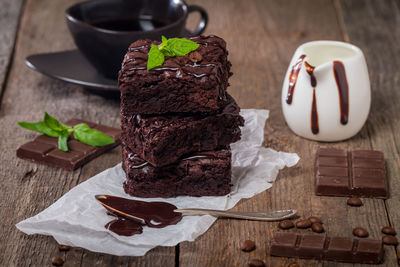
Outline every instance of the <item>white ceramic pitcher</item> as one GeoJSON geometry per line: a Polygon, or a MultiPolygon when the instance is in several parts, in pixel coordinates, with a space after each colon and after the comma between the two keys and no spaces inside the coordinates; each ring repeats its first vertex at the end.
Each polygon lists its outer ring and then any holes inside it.
{"type": "Polygon", "coordinates": [[[347,43],[335,41],[312,41],[304,44],[297,48],[284,79],[282,91],[282,109],[287,124],[294,133],[305,138],[320,141],[340,141],[354,136],[363,126],[368,116],[371,100],[370,84],[366,62],[362,51],[357,47],[347,43]]]}

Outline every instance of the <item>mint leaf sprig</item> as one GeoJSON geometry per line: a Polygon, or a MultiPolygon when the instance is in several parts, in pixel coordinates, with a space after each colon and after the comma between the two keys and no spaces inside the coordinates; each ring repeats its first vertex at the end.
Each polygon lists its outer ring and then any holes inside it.
{"type": "Polygon", "coordinates": [[[48,136],[53,137],[58,137],[58,148],[63,151],[68,151],[67,140],[71,133],[73,133],[75,139],[82,143],[93,146],[102,146],[114,143],[115,141],[113,138],[98,130],[90,128],[87,124],[84,123],[78,124],[72,127],[65,125],[61,123],[56,119],[45,112],[43,121],[33,123],[27,122],[18,122],[18,125],[23,128],[42,133],[48,136]]]}
{"type": "Polygon", "coordinates": [[[199,47],[199,44],[184,38],[172,38],[168,39],[164,36],[162,36],[162,43],[158,45],[153,45],[152,43],[149,53],[148,52],[147,70],[150,70],[163,64],[166,56],[170,57],[179,56],[184,56],[195,50],[199,47]]]}

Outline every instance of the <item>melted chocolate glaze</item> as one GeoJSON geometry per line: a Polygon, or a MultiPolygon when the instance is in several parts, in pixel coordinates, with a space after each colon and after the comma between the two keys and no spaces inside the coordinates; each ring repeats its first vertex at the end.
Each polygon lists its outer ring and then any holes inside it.
{"type": "Polygon", "coordinates": [[[124,236],[131,236],[137,234],[141,234],[143,230],[142,226],[138,223],[137,222],[120,217],[116,217],[118,218],[108,222],[105,226],[105,228],[119,235],[124,236]]]}
{"type": "Polygon", "coordinates": [[[344,66],[342,62],[340,61],[334,61],[333,64],[333,70],[336,82],[338,89],[340,104],[340,113],[341,111],[340,120],[341,124],[345,125],[348,123],[349,103],[349,92],[346,74],[344,66]]]}
{"type": "Polygon", "coordinates": [[[287,95],[286,100],[287,104],[291,104],[292,103],[293,95],[299,72],[300,72],[301,67],[303,62],[306,55],[301,55],[294,65],[292,67],[289,77],[289,86],[287,95]]]}
{"type": "Polygon", "coordinates": [[[318,114],[316,101],[315,88],[313,88],[313,98],[312,102],[311,117],[311,129],[313,134],[317,134],[319,133],[319,129],[318,114]]]}
{"type": "Polygon", "coordinates": [[[101,202],[105,207],[106,209],[110,210],[113,214],[118,216],[118,218],[106,224],[105,227],[111,231],[115,232],[116,234],[128,236],[130,235],[139,234],[142,232],[142,226],[136,222],[125,218],[126,214],[141,218],[145,220],[147,226],[155,228],[160,228],[178,223],[182,218],[182,214],[173,211],[178,208],[171,204],[164,202],[147,202],[122,198],[108,195],[104,195],[104,197],[98,197],[97,200],[101,202]]]}
{"type": "Polygon", "coordinates": [[[313,87],[313,96],[311,112],[311,130],[313,134],[318,134],[319,132],[318,112],[317,108],[316,97],[316,90],[315,88],[317,84],[316,76],[315,78],[314,71],[315,67],[311,65],[307,62],[305,62],[306,70],[310,77],[311,86],[313,87]]]}

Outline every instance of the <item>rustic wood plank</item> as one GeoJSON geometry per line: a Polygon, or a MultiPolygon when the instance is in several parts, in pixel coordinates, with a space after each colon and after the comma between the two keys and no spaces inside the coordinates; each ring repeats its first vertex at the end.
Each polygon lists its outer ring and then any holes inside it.
{"type": "MultiPolygon", "coordinates": [[[[2,164],[0,172],[1,179],[0,210],[2,217],[0,224],[0,266],[49,266],[52,257],[60,254],[53,238],[42,236],[28,236],[18,231],[14,224],[41,211],[53,203],[74,186],[105,169],[113,166],[122,160],[119,147],[87,164],[83,168],[70,172],[32,163],[16,158],[15,151],[18,146],[33,138],[36,134],[19,128],[15,122],[23,120],[28,121],[41,120],[44,109],[56,117],[65,119],[77,117],[112,126],[119,127],[119,102],[89,94],[81,88],[45,77],[27,68],[24,62],[26,56],[36,53],[72,49],[74,45],[66,26],[64,18],[64,10],[75,1],[27,0],[16,47],[14,61],[3,96],[0,113],[0,130],[2,150],[0,157],[2,164]]],[[[66,266],[86,266],[95,264],[97,266],[128,266],[173,266],[175,262],[175,248],[156,248],[145,257],[117,257],[109,255],[93,253],[79,248],[75,248],[66,254],[66,266]]]]}
{"type": "Polygon", "coordinates": [[[400,71],[398,67],[400,64],[400,49],[399,45],[400,39],[400,2],[393,0],[383,2],[371,1],[355,1],[340,1],[343,8],[343,14],[345,25],[349,34],[351,42],[359,46],[364,52],[366,57],[371,79],[372,95],[372,105],[367,127],[371,141],[371,145],[374,149],[381,150],[385,153],[388,174],[390,193],[390,197],[386,202],[389,214],[388,215],[391,225],[399,229],[400,225],[400,196],[398,193],[400,189],[400,184],[398,179],[400,175],[400,159],[399,155],[400,141],[400,120],[399,116],[400,112],[400,108],[398,101],[400,98],[400,93],[398,89],[400,86],[400,71]]]}
{"type": "MultiPolygon", "coordinates": [[[[360,208],[350,208],[345,204],[346,198],[320,197],[314,195],[313,157],[319,143],[302,139],[291,133],[285,123],[281,112],[280,101],[282,80],[291,56],[297,46],[307,41],[321,39],[343,40],[346,36],[340,26],[334,6],[331,1],[255,1],[238,2],[193,1],[204,6],[209,10],[211,19],[207,32],[223,36],[227,40],[234,73],[229,90],[242,107],[267,108],[272,112],[266,128],[265,145],[276,149],[298,153],[302,159],[296,167],[282,171],[271,189],[248,200],[240,202],[235,209],[244,211],[289,208],[297,208],[301,217],[313,215],[320,216],[323,220],[327,233],[331,235],[352,236],[351,231],[356,226],[366,227],[373,238],[380,238],[380,226],[387,224],[385,206],[383,200],[364,199],[364,206],[360,208]]],[[[218,220],[212,228],[195,242],[185,242],[180,245],[180,266],[244,266],[249,258],[263,259],[270,266],[285,266],[289,263],[296,262],[301,266],[351,266],[351,264],[343,264],[272,257],[267,255],[268,247],[267,243],[277,229],[277,223],[269,223],[227,220],[218,220]],[[238,248],[240,240],[251,239],[256,242],[257,249],[250,253],[241,252],[238,248]]],[[[344,148],[371,148],[368,131],[365,127],[357,136],[348,141],[326,145],[344,148]]],[[[392,257],[394,252],[390,250],[385,263],[389,266],[396,264],[392,257]]]]}
{"type": "Polygon", "coordinates": [[[12,60],[13,51],[18,25],[19,19],[23,4],[23,0],[3,0],[0,4],[0,23],[1,27],[0,36],[0,97],[7,78],[8,71],[12,60]]]}

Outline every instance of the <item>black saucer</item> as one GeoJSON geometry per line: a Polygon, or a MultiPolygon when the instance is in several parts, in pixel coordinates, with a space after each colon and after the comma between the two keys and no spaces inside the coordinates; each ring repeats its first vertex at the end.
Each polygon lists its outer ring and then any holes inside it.
{"type": "Polygon", "coordinates": [[[117,84],[117,80],[108,79],[99,74],[96,69],[92,66],[80,52],[79,50],[73,50],[69,51],[65,51],[52,53],[39,54],[28,56],[26,59],[27,66],[47,76],[71,83],[83,86],[91,92],[106,96],[119,97],[119,90],[117,84]]]}

